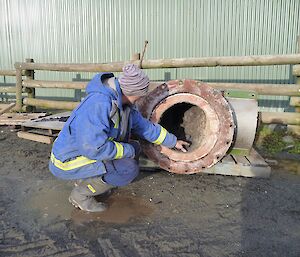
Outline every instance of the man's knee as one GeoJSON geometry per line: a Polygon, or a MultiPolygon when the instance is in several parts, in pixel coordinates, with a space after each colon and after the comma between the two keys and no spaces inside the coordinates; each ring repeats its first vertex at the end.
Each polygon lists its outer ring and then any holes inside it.
{"type": "Polygon", "coordinates": [[[133,159],[127,158],[124,159],[114,160],[106,163],[106,166],[107,172],[104,176],[104,180],[108,183],[114,186],[124,186],[132,182],[137,176],[139,172],[139,169],[137,161],[133,159]]]}

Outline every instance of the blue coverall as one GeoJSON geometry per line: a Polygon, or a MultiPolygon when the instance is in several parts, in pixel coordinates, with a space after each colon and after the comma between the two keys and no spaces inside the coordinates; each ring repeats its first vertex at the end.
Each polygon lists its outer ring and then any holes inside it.
{"type": "Polygon", "coordinates": [[[124,139],[120,142],[120,135],[123,133],[121,124],[122,118],[125,119],[122,103],[122,93],[117,78],[115,78],[115,90],[102,82],[115,76],[111,73],[99,73],[89,82],[86,89],[87,95],[72,113],[54,143],[49,164],[49,168],[52,173],[59,178],[64,179],[81,179],[104,175],[104,180],[109,184],[116,186],[123,186],[128,184],[138,175],[139,169],[135,156],[135,149],[128,141],[132,133],[150,142],[157,144],[161,144],[170,148],[175,146],[177,139],[173,134],[169,133],[162,127],[158,124],[154,124],[148,120],[144,118],[134,106],[130,106],[130,111],[128,119],[128,128],[124,139]]]}

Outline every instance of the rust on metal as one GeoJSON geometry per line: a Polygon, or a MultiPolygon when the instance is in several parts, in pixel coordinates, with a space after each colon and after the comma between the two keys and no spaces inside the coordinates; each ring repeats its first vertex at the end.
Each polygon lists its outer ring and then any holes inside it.
{"type": "Polygon", "coordinates": [[[199,159],[208,154],[215,144],[217,140],[217,134],[219,130],[219,120],[217,115],[213,109],[210,106],[207,101],[200,97],[189,93],[179,93],[168,97],[163,101],[157,105],[157,106],[153,111],[151,117],[151,121],[158,123],[161,119],[162,115],[170,108],[178,103],[178,98],[181,102],[190,103],[199,107],[204,112],[206,120],[205,124],[204,133],[205,140],[202,141],[194,151],[188,152],[184,154],[180,152],[162,146],[161,153],[167,156],[171,159],[177,161],[181,161],[188,162],[193,161],[199,159]]]}
{"type": "Polygon", "coordinates": [[[142,142],[142,147],[144,152],[148,158],[156,162],[160,167],[173,173],[190,174],[201,172],[202,170],[210,167],[216,163],[225,155],[233,140],[234,128],[235,126],[231,108],[221,92],[211,87],[204,83],[191,80],[173,80],[159,86],[140,100],[137,105],[143,116],[154,122],[159,123],[175,135],[180,139],[191,142],[191,146],[186,153],[181,152],[161,146],[154,145],[147,142],[142,142]]]}

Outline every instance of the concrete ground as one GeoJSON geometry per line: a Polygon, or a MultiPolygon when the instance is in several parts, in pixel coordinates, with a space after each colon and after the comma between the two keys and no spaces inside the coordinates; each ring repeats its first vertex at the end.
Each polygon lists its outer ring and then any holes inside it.
{"type": "Polygon", "coordinates": [[[130,256],[156,257],[163,256],[275,256],[300,256],[300,173],[299,162],[288,162],[280,161],[279,165],[272,167],[271,179],[259,179],[200,174],[192,175],[176,175],[163,171],[152,172],[142,171],[134,183],[126,187],[115,190],[111,196],[102,198],[111,206],[107,212],[99,214],[88,214],[74,208],[69,204],[67,199],[72,187],[72,182],[58,181],[48,170],[48,162],[51,146],[24,140],[17,138],[15,132],[6,127],[1,127],[0,144],[0,256],[37,256],[41,257],[50,256],[130,256]]]}

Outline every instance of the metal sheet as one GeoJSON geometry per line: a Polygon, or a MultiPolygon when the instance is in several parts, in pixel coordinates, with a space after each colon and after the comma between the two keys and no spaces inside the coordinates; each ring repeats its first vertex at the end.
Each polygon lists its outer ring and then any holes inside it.
{"type": "Polygon", "coordinates": [[[258,119],[258,105],[257,100],[253,99],[229,98],[227,99],[231,106],[233,110],[233,114],[235,121],[236,126],[235,131],[235,135],[234,142],[232,147],[242,149],[251,149],[254,141],[257,127],[258,119]]]}

